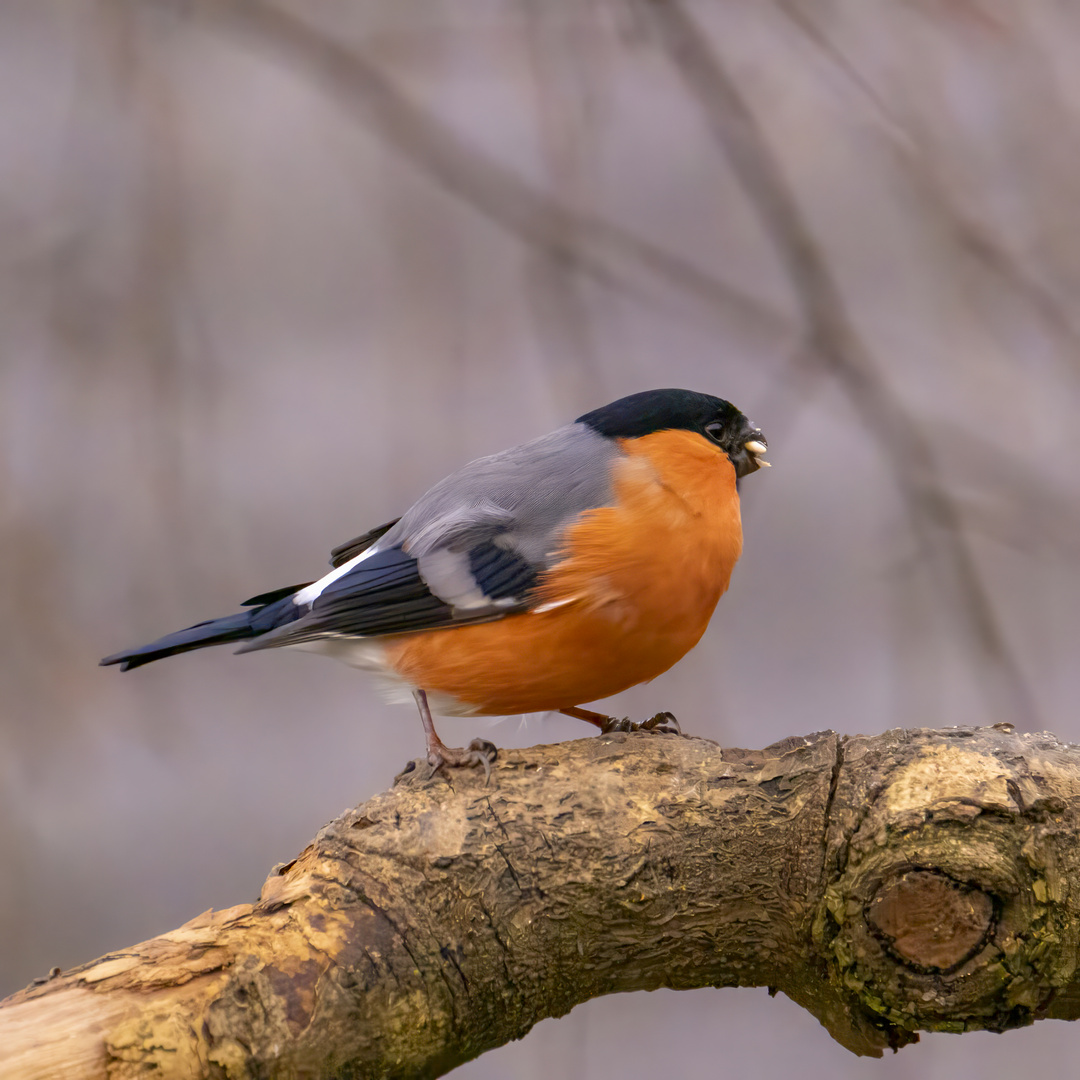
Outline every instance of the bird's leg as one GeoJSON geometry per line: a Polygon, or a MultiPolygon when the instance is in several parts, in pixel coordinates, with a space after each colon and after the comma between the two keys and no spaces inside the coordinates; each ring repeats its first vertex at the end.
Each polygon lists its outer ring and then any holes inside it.
{"type": "Polygon", "coordinates": [[[558,710],[563,714],[592,723],[599,728],[601,733],[644,731],[682,735],[681,728],[676,718],[669,712],[661,712],[640,723],[633,722],[626,718],[617,718],[578,707],[568,707],[558,710]]]}
{"type": "Polygon", "coordinates": [[[619,722],[607,715],[578,707],[566,707],[559,710],[562,714],[588,722],[595,725],[603,732],[610,729],[610,724],[619,722]]]}
{"type": "Polygon", "coordinates": [[[464,749],[447,747],[442,741],[435,730],[426,694],[423,689],[413,690],[413,695],[418,707],[426,738],[427,759],[435,771],[444,766],[459,767],[482,765],[485,771],[485,783],[490,779],[491,763],[497,758],[497,749],[490,741],[475,739],[464,749]]]}

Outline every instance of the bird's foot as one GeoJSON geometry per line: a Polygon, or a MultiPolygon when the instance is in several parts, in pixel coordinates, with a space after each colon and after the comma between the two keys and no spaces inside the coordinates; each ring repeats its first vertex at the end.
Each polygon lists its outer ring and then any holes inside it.
{"type": "Polygon", "coordinates": [[[485,740],[475,739],[465,748],[448,748],[441,740],[435,730],[426,693],[423,689],[418,688],[413,692],[425,731],[427,759],[432,768],[432,775],[443,768],[469,767],[481,764],[485,771],[485,787],[490,782],[491,764],[497,758],[497,749],[492,743],[485,740]]]}
{"type": "Polygon", "coordinates": [[[605,734],[613,732],[634,732],[638,731],[682,735],[681,727],[673,714],[667,711],[658,713],[641,723],[633,722],[625,717],[621,718],[607,717],[605,723],[601,725],[601,733],[605,734]]]}
{"type": "Polygon", "coordinates": [[[435,772],[444,767],[450,768],[483,766],[485,773],[485,786],[490,782],[491,764],[496,760],[498,751],[494,744],[486,740],[474,739],[466,748],[454,748],[446,746],[440,742],[435,746],[429,747],[428,761],[435,772]]]}
{"type": "Polygon", "coordinates": [[[668,711],[661,711],[640,724],[640,730],[668,734],[682,735],[681,726],[674,714],[668,711]]]}

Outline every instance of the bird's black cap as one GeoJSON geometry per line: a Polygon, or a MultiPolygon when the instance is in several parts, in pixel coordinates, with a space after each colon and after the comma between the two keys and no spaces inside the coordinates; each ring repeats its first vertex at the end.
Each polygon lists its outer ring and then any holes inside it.
{"type": "Polygon", "coordinates": [[[683,429],[703,433],[706,423],[729,422],[743,416],[730,402],[707,394],[681,389],[656,389],[630,395],[578,417],[577,422],[584,423],[600,434],[612,438],[634,438],[669,429],[683,429]]]}
{"type": "Polygon", "coordinates": [[[637,438],[661,431],[674,429],[692,431],[720,445],[730,456],[740,476],[759,467],[758,456],[745,450],[747,440],[756,440],[766,446],[764,437],[733,404],[714,396],[683,389],[668,388],[641,392],[625,397],[579,417],[576,421],[609,438],[637,438]]]}

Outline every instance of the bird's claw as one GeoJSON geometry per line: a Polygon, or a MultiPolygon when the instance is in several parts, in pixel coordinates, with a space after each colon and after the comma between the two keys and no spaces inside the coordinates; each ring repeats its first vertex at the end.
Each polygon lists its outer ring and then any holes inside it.
{"type": "Polygon", "coordinates": [[[490,783],[491,765],[497,758],[498,751],[495,745],[489,741],[480,739],[473,739],[465,749],[442,746],[428,753],[428,760],[435,772],[445,767],[453,768],[483,766],[485,773],[485,787],[490,783]]]}
{"type": "Polygon", "coordinates": [[[659,713],[640,723],[630,721],[627,717],[619,718],[609,717],[607,721],[601,728],[601,733],[606,734],[614,732],[635,732],[639,731],[670,734],[682,735],[681,727],[673,714],[665,711],[659,713]]]}
{"type": "Polygon", "coordinates": [[[671,712],[665,711],[656,714],[640,724],[639,730],[668,734],[683,735],[681,727],[677,719],[671,712]]]}

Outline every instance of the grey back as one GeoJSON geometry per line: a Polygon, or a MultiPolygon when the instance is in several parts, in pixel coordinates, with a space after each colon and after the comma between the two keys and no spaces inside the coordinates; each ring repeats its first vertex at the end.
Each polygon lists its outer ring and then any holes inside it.
{"type": "Polygon", "coordinates": [[[499,547],[516,553],[539,571],[548,568],[558,548],[563,528],[585,510],[610,505],[613,498],[611,475],[613,462],[620,452],[616,443],[580,423],[572,423],[531,441],[473,461],[430,488],[377,543],[381,550],[399,544],[419,562],[420,572],[432,592],[456,607],[481,607],[482,597],[469,570],[469,552],[479,545],[493,542],[499,547]]]}

